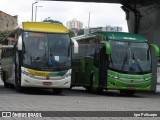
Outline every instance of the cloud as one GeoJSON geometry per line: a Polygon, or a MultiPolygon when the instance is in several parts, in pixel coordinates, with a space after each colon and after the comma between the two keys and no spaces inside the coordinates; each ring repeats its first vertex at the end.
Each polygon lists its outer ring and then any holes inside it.
{"type": "MultiPolygon", "coordinates": [[[[76,18],[78,20],[83,22],[84,26],[88,26],[88,21],[89,13],[90,11],[90,26],[93,27],[110,25],[115,26],[120,26],[124,27],[124,31],[127,31],[127,24],[125,18],[125,13],[121,10],[120,6],[122,5],[118,4],[114,4],[100,3],[95,3],[73,2],[53,1],[38,1],[38,3],[36,4],[34,4],[34,11],[36,6],[44,6],[40,8],[40,7],[37,8],[37,21],[41,21],[48,17],[51,17],[51,19],[61,21],[65,26],[66,24],[66,22],[74,18],[76,18]]],[[[32,7],[32,3],[36,2],[34,1],[36,0],[9,0],[5,1],[1,1],[0,8],[0,10],[12,15],[18,15],[18,18],[19,24],[23,21],[30,21],[31,19],[32,7]]]]}

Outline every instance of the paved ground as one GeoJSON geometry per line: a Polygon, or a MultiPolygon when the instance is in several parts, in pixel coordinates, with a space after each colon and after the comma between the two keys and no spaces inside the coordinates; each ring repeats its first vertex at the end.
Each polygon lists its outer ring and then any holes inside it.
{"type": "MultiPolygon", "coordinates": [[[[48,90],[34,89],[27,89],[22,92],[23,93],[18,93],[13,89],[9,88],[5,88],[2,86],[0,86],[0,111],[160,111],[160,94],[158,93],[154,94],[152,93],[138,93],[134,96],[130,97],[120,95],[117,91],[110,91],[104,92],[104,94],[99,95],[88,93],[86,93],[84,89],[80,88],[75,88],[71,91],[72,90],[65,90],[62,95],[54,95],[53,96],[52,91],[48,90]]],[[[53,118],[47,117],[43,117],[45,118],[41,118],[43,120],[53,119],[58,120],[62,119],[63,120],[78,119],[79,120],[107,120],[105,119],[114,120],[153,120],[160,120],[160,118],[147,118],[149,117],[144,118],[124,117],[126,118],[120,117],[119,118],[113,117],[60,117],[62,118],[54,117],[53,118]]],[[[22,118],[6,118],[10,120],[11,119],[18,120],[22,118]]],[[[34,118],[34,119],[35,120],[39,120],[41,119],[39,118],[34,118]]],[[[83,115],[83,113],[77,112],[78,114],[83,115]]],[[[0,120],[4,120],[6,119],[1,117],[0,120]]],[[[23,118],[24,120],[28,119],[27,118],[23,118]]],[[[126,112],[122,113],[120,114],[125,114],[126,112]]],[[[32,120],[33,118],[29,118],[32,120]]]]}

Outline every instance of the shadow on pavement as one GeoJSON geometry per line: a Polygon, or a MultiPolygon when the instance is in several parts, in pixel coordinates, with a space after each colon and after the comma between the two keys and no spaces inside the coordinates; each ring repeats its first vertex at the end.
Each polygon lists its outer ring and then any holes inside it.
{"type": "MultiPolygon", "coordinates": [[[[107,98],[108,97],[120,97],[137,98],[146,98],[150,97],[149,98],[153,97],[156,98],[160,97],[160,93],[146,92],[138,92],[134,94],[136,95],[131,96],[127,96],[123,94],[120,94],[119,91],[115,90],[106,90],[103,92],[99,94],[89,92],[85,92],[87,91],[83,88],[81,87],[76,87],[71,89],[64,89],[63,93],[57,96],[69,96],[84,97],[82,96],[87,97],[96,97],[101,96],[101,97],[103,96],[107,98]]],[[[55,96],[54,95],[51,89],[32,88],[23,88],[21,92],[16,92],[14,88],[4,88],[1,84],[0,87],[0,94],[13,94],[30,95],[51,95],[55,96]]]]}

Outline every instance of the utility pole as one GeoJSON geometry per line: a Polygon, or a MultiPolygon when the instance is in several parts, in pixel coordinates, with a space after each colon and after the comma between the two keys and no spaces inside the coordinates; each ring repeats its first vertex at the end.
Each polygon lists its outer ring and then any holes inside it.
{"type": "Polygon", "coordinates": [[[88,30],[90,27],[90,11],[89,13],[88,24],[88,30]]]}
{"type": "Polygon", "coordinates": [[[31,21],[33,21],[33,5],[39,2],[37,2],[37,1],[33,3],[32,4],[32,14],[31,21]]]}
{"type": "Polygon", "coordinates": [[[35,21],[36,23],[37,11],[37,7],[44,7],[42,6],[36,6],[35,13],[35,21]]]}

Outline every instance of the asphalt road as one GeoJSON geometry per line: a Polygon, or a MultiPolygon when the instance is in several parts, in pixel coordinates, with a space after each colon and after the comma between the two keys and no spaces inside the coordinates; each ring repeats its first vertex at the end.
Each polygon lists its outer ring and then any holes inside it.
{"type": "MultiPolygon", "coordinates": [[[[127,114],[127,111],[139,111],[140,114],[142,110],[143,111],[160,111],[160,94],[158,93],[137,93],[136,95],[129,97],[122,95],[118,94],[120,93],[116,91],[106,91],[102,94],[99,95],[91,93],[87,93],[83,88],[74,88],[71,90],[64,90],[64,92],[60,95],[54,95],[51,90],[41,89],[33,89],[29,88],[22,91],[22,93],[18,93],[12,88],[4,88],[1,84],[0,89],[0,110],[1,112],[6,111],[75,111],[76,113],[72,115],[74,116],[66,117],[63,113],[63,117],[51,117],[35,118],[31,118],[28,119],[44,120],[52,119],[59,120],[61,119],[66,120],[87,120],[107,120],[105,119],[114,120],[160,120],[160,118],[156,117],[155,118],[151,117],[144,117],[146,118],[141,117],[137,118],[133,116],[134,117],[102,117],[103,115],[101,111],[121,111],[123,112],[119,114],[127,114]],[[84,112],[77,112],[79,111],[100,111],[100,114],[99,112],[95,113],[91,113],[90,117],[84,117],[84,112]],[[78,117],[73,117],[78,114],[80,116],[78,117]],[[98,117],[95,117],[96,113],[98,117]],[[92,117],[93,114],[94,117],[92,117]]],[[[29,118],[6,118],[9,119],[17,120],[21,119],[25,120],[29,118]]],[[[5,118],[0,117],[0,120],[5,120],[5,118]]]]}

